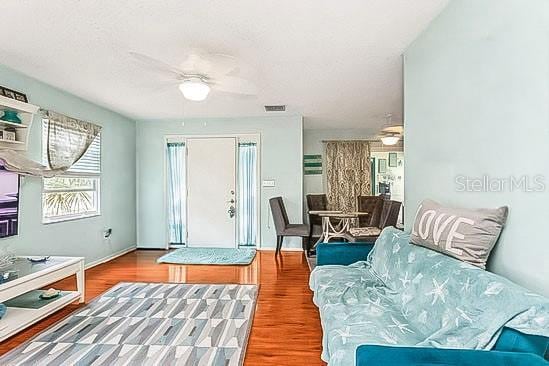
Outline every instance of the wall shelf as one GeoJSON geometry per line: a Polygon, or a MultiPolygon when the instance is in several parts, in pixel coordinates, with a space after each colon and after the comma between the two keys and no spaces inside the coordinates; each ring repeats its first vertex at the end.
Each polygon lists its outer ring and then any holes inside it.
{"type": "Polygon", "coordinates": [[[22,113],[36,114],[40,108],[32,104],[23,102],[13,99],[2,96],[0,96],[0,110],[5,110],[7,109],[16,111],[22,113]]]}
{"type": "Polygon", "coordinates": [[[13,128],[15,129],[15,141],[0,139],[0,149],[7,149],[23,151],[27,151],[29,133],[34,117],[38,112],[40,108],[38,106],[2,96],[0,96],[0,116],[3,115],[3,111],[6,110],[16,111],[22,122],[20,124],[6,121],[0,120],[0,129],[13,128]]]}
{"type": "Polygon", "coordinates": [[[5,127],[13,127],[17,129],[18,128],[28,128],[28,126],[21,123],[22,124],[17,123],[0,120],[0,127],[4,126],[5,127]]]}
{"type": "Polygon", "coordinates": [[[25,144],[25,142],[21,141],[2,139],[0,139],[0,143],[4,144],[8,144],[19,145],[25,144]]]}

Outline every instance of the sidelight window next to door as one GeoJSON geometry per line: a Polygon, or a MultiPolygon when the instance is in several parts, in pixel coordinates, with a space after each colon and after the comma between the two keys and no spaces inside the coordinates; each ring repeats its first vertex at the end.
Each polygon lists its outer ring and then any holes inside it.
{"type": "MultiPolygon", "coordinates": [[[[237,201],[236,205],[237,231],[237,242],[239,246],[255,246],[258,234],[258,205],[257,180],[258,158],[257,144],[253,142],[238,143],[237,154],[236,174],[237,180],[237,201]]],[[[168,142],[166,146],[167,177],[168,239],[171,246],[185,245],[186,237],[187,190],[186,188],[187,174],[192,174],[192,171],[187,171],[186,162],[186,149],[185,142],[168,142]]]]}
{"type": "Polygon", "coordinates": [[[258,200],[257,193],[257,144],[252,142],[247,143],[238,143],[237,186],[237,208],[238,230],[238,242],[239,246],[255,246],[257,235],[257,204],[258,200]]]}
{"type": "Polygon", "coordinates": [[[186,235],[186,169],[185,165],[186,155],[184,142],[168,142],[167,145],[167,192],[168,217],[169,245],[181,245],[185,243],[186,235]]]}

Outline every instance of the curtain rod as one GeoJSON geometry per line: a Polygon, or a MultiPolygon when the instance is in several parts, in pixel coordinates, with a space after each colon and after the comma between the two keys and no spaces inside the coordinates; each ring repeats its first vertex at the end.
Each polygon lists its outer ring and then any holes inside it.
{"type": "Polygon", "coordinates": [[[358,139],[350,140],[346,139],[342,139],[340,140],[324,140],[320,141],[323,143],[336,142],[380,142],[380,140],[378,139],[358,139]]]}

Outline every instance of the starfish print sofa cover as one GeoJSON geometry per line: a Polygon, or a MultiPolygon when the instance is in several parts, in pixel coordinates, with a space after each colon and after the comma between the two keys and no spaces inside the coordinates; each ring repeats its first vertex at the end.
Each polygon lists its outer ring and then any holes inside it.
{"type": "Polygon", "coordinates": [[[434,251],[411,244],[409,235],[393,228],[385,228],[367,259],[348,266],[330,265],[316,267],[310,276],[310,286],[314,293],[313,301],[319,307],[323,332],[323,348],[322,359],[332,366],[347,366],[355,364],[355,352],[357,347],[364,344],[449,348],[492,349],[504,325],[524,333],[549,337],[549,299],[531,292],[502,277],[434,251]]]}

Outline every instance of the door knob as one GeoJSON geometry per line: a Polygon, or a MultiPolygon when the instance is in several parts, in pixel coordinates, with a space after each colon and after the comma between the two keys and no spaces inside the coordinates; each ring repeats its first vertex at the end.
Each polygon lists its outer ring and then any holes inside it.
{"type": "Polygon", "coordinates": [[[235,216],[236,211],[235,207],[231,205],[228,210],[229,217],[232,218],[235,216]]]}

